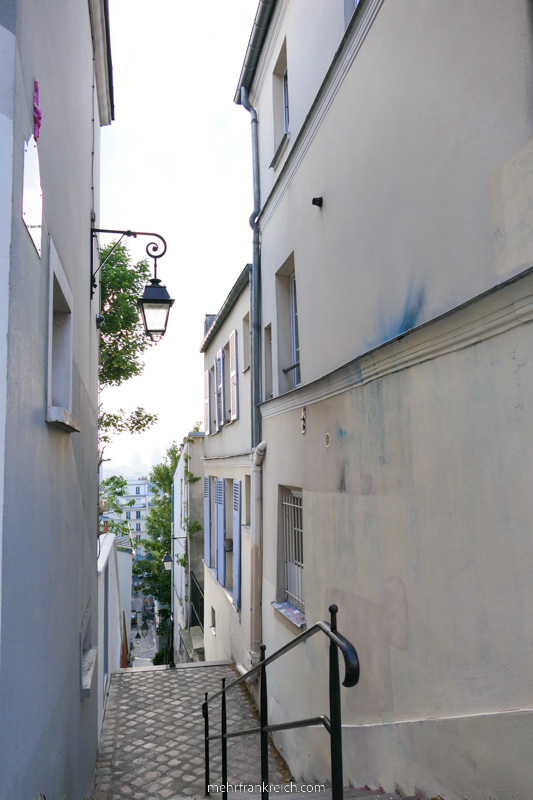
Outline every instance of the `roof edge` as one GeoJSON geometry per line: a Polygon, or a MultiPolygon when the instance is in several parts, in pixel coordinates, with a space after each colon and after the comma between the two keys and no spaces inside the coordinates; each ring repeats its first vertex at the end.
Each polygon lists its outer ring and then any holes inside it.
{"type": "Polygon", "coordinates": [[[242,271],[215,318],[200,345],[200,352],[204,353],[230,312],[244,288],[249,284],[249,275],[251,268],[251,264],[247,264],[242,271]]]}
{"type": "Polygon", "coordinates": [[[241,90],[244,86],[248,91],[253,80],[263,45],[277,0],[260,0],[254,21],[235,95],[233,100],[237,104],[241,104],[241,90]]]}

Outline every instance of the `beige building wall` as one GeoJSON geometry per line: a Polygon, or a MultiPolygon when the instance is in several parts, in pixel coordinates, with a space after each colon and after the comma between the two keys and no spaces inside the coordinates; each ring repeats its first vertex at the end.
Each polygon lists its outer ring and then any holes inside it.
{"type": "MultiPolygon", "coordinates": [[[[326,617],[329,603],[339,604],[339,628],[356,645],[361,663],[361,684],[343,692],[345,783],[447,798],[530,798],[533,777],[530,761],[533,700],[529,672],[532,639],[530,562],[532,373],[529,364],[533,250],[531,162],[533,134],[530,6],[525,0],[496,1],[371,0],[361,3],[339,53],[331,62],[344,34],[343,4],[313,4],[314,16],[299,3],[277,3],[250,94],[259,116],[262,200],[259,222],[261,232],[263,385],[262,438],[268,443],[263,466],[263,638],[269,654],[301,631],[270,604],[283,600],[283,542],[280,507],[281,486],[302,492],[305,618],[308,625],[326,617]],[[284,51],[288,68],[290,136],[274,167],[273,86],[284,51]],[[297,287],[301,385],[295,389],[286,370],[291,364],[288,280],[294,272],[297,287]]],[[[317,636],[269,671],[269,714],[272,723],[327,713],[327,644],[317,636]]],[[[329,744],[326,732],[303,730],[275,736],[295,778],[328,779],[329,744]]]]}
{"type": "Polygon", "coordinates": [[[204,636],[206,661],[231,658],[238,664],[248,664],[250,643],[250,552],[251,548],[250,517],[251,512],[250,489],[251,462],[250,365],[249,314],[250,298],[247,267],[240,276],[202,343],[205,371],[210,373],[210,433],[206,433],[204,441],[204,498],[206,493],[205,480],[209,487],[209,511],[206,515],[204,506],[204,534],[211,539],[210,564],[204,563],[204,636]],[[215,480],[225,480],[225,522],[227,549],[224,554],[226,577],[224,583],[217,579],[216,565],[215,480]],[[225,403],[224,424],[217,429],[216,419],[215,360],[221,348],[225,350],[225,403]],[[234,544],[239,533],[233,518],[233,486],[240,482],[240,544],[240,602],[236,597],[233,585],[233,563],[236,558],[234,544]],[[238,417],[231,419],[231,403],[228,342],[236,330],[238,417]]]}

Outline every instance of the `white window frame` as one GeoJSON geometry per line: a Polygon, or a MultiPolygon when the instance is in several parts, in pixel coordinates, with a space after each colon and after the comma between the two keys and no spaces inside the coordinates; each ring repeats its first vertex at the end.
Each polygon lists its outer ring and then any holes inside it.
{"type": "Polygon", "coordinates": [[[290,326],[291,348],[291,359],[294,366],[292,373],[293,386],[295,387],[301,384],[300,356],[297,297],[295,272],[290,277],[290,326]]]}
{"type": "Polygon", "coordinates": [[[304,589],[304,561],[303,538],[303,507],[301,490],[282,488],[281,493],[282,526],[283,536],[284,580],[283,598],[305,614],[304,589]]]}
{"type": "Polygon", "coordinates": [[[229,363],[230,407],[230,420],[233,421],[237,420],[239,415],[238,388],[238,364],[237,331],[235,328],[231,333],[229,339],[229,363]]]}

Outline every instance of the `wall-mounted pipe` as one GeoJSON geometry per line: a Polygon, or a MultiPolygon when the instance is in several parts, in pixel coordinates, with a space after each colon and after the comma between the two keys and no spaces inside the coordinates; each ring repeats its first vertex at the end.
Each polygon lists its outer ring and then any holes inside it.
{"type": "Polygon", "coordinates": [[[260,654],[260,646],[262,642],[262,614],[261,610],[262,602],[262,529],[263,508],[262,487],[262,464],[267,445],[264,440],[257,447],[253,455],[251,483],[252,506],[251,511],[251,596],[250,633],[250,654],[252,667],[259,662],[260,654]]]}
{"type": "Polygon", "coordinates": [[[253,231],[253,258],[250,279],[251,347],[251,429],[252,449],[258,446],[261,438],[261,417],[259,408],[261,383],[260,379],[261,373],[260,341],[261,337],[260,290],[260,235],[257,220],[260,209],[260,188],[258,142],[258,121],[256,109],[248,101],[247,91],[244,86],[241,91],[241,103],[251,116],[252,156],[254,209],[249,219],[249,223],[253,231]]]}

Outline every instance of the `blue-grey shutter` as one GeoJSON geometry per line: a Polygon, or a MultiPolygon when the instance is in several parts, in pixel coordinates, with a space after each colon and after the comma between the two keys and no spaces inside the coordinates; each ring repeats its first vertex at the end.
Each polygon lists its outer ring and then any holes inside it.
{"type": "Polygon", "coordinates": [[[216,546],[216,573],[218,582],[224,586],[225,584],[225,563],[226,559],[224,546],[225,536],[225,480],[220,478],[215,480],[215,524],[216,546]]]}
{"type": "Polygon", "coordinates": [[[204,477],[204,556],[205,564],[209,567],[211,567],[211,504],[210,477],[204,477]]]}
{"type": "Polygon", "coordinates": [[[241,598],[241,485],[241,481],[234,481],[233,486],[233,602],[236,609],[240,608],[241,598]]]}

